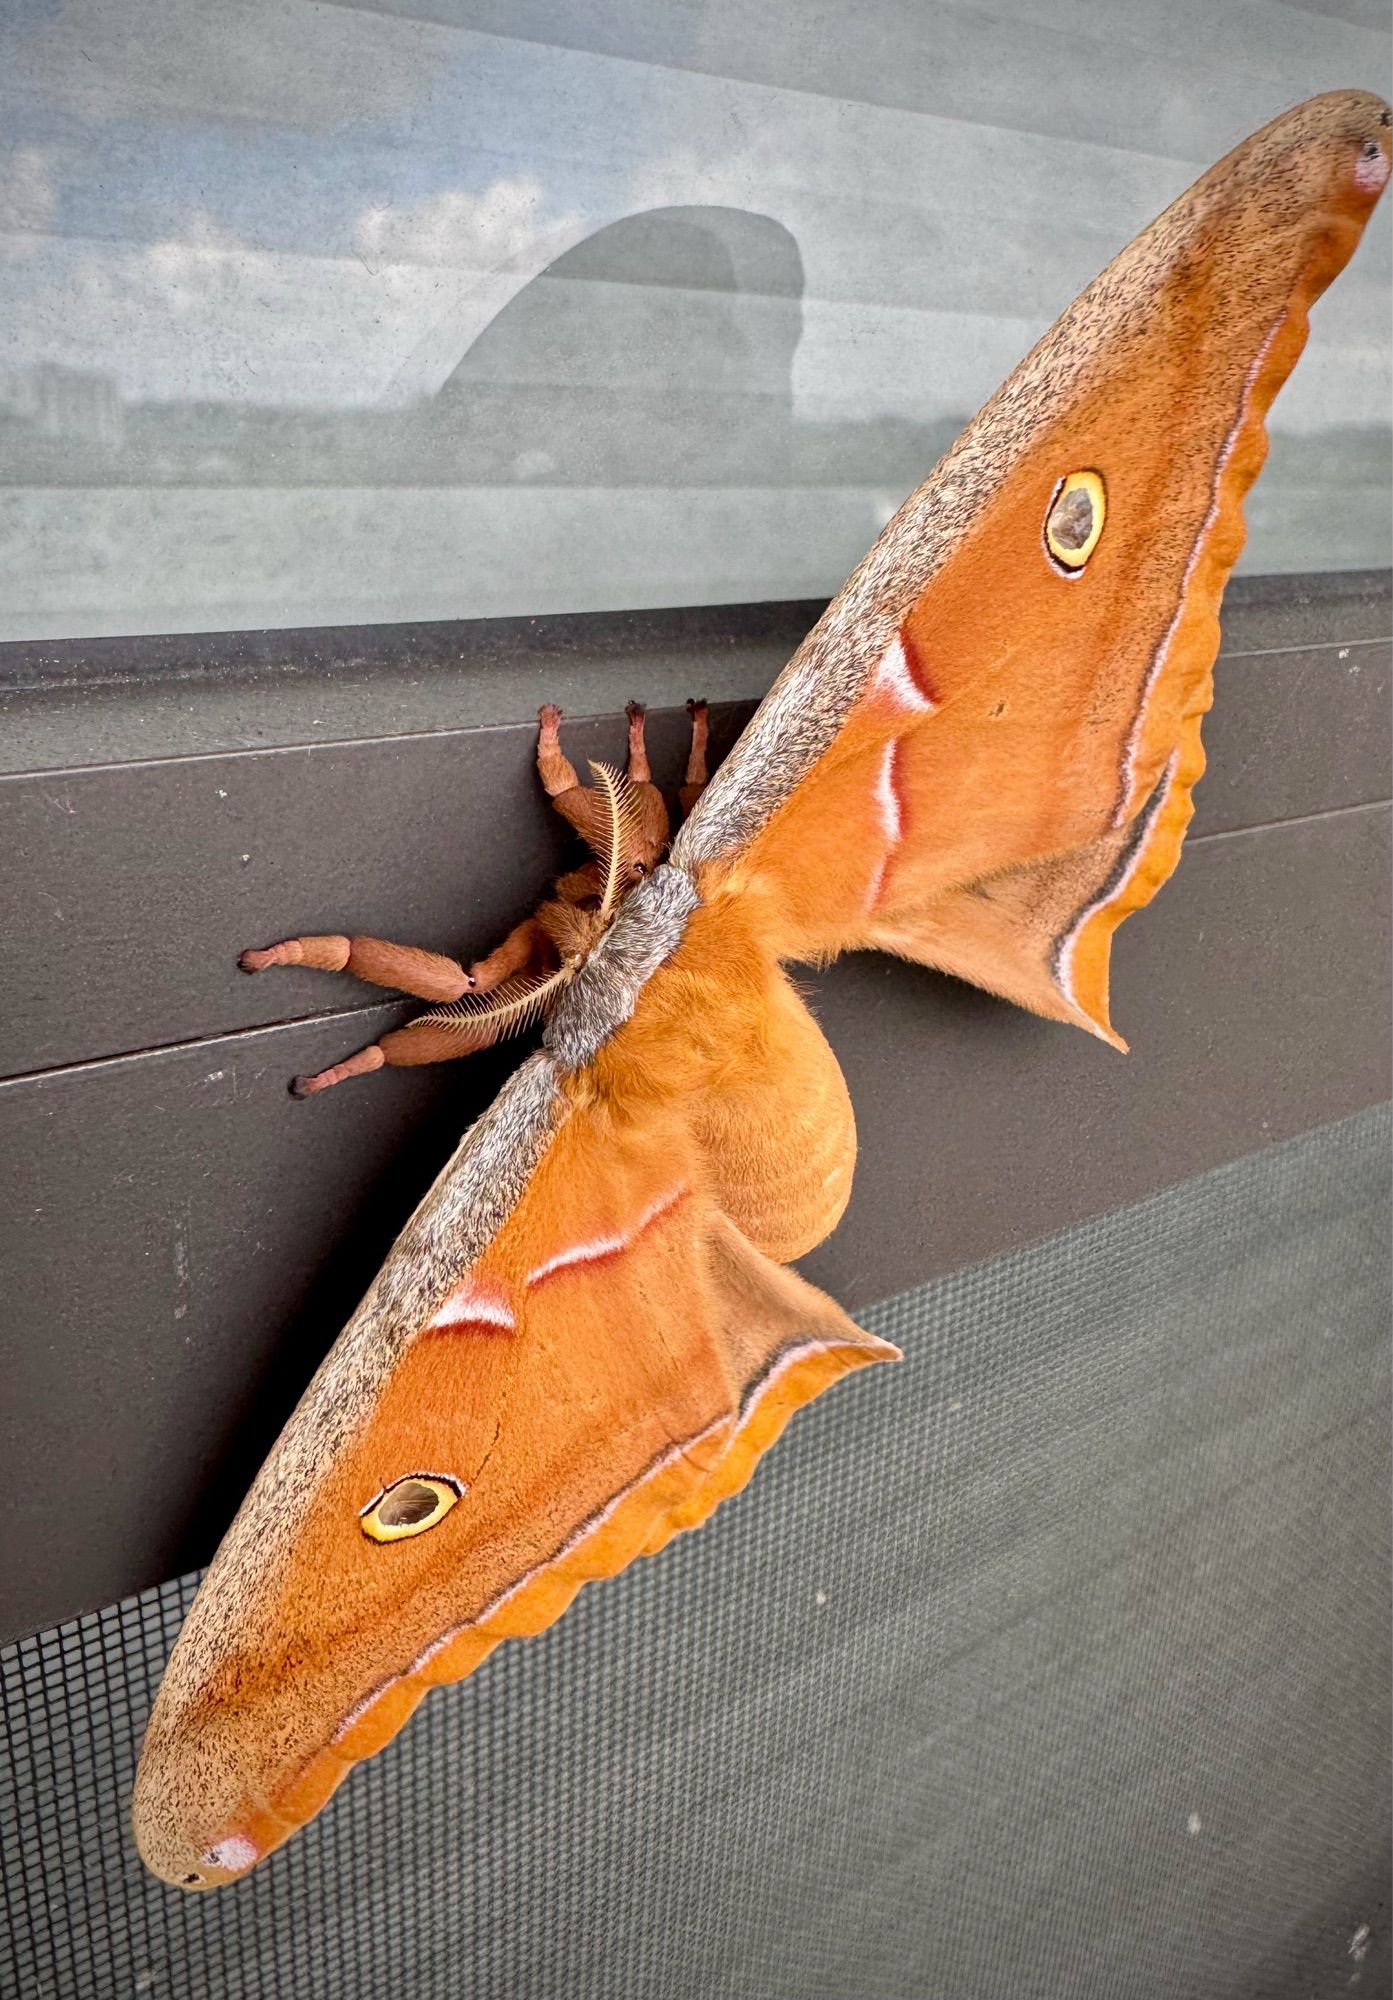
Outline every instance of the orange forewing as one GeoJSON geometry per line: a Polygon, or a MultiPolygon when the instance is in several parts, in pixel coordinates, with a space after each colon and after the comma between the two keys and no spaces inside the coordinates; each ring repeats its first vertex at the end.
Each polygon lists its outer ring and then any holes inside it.
{"type": "Polygon", "coordinates": [[[1387,175],[1388,124],[1378,99],[1348,92],[1312,101],[1246,142],[1191,189],[1104,273],[999,392],[885,537],[896,576],[908,564],[916,510],[942,535],[930,582],[909,601],[836,739],[743,853],[708,869],[709,894],[722,884],[763,895],[772,931],[790,957],[870,945],[924,960],[1108,1037],[1107,964],[1111,933],[1174,869],[1203,763],[1199,720],[1210,705],[1221,593],[1243,543],[1242,501],[1265,457],[1264,415],[1303,348],[1309,307],[1349,258],[1387,175]],[[1043,529],[1061,480],[1084,468],[1101,476],[1107,500],[1103,532],[1085,567],[1071,574],[1050,556],[1043,529]],[[959,488],[972,496],[951,534],[923,498],[959,488]],[[971,892],[1007,878],[992,910],[971,892]],[[1126,828],[1147,814],[1145,843],[1129,844],[1126,828]]]}
{"type": "MultiPolygon", "coordinates": [[[[236,1597],[235,1630],[214,1568],[179,1643],[206,1664],[185,1685],[177,1652],[152,1718],[137,1791],[136,1830],[146,1860],[168,1879],[213,1886],[244,1872],[321,1806],[353,1762],[382,1747],[432,1685],[467,1675],[500,1639],[538,1631],[562,1612],[580,1586],[658,1548],[739,1489],[793,1410],[850,1370],[896,1352],[755,1247],[715,1203],[709,1151],[695,1130],[722,1094],[721,1072],[672,1064],[667,1086],[648,1090],[640,1118],[628,1112],[650,1044],[677,1008],[692,1028],[699,994],[753,1025],[764,1014],[764,1048],[830,1052],[771,961],[748,965],[744,996],[730,995],[728,957],[708,953],[700,925],[675,964],[654,976],[636,1019],[571,1090],[572,1108],[508,1222],[391,1370],[369,1415],[316,1484],[286,1561],[236,1597]],[[361,1533],[361,1513],[390,1484],[411,1474],[457,1482],[462,1498],[430,1532],[383,1546],[361,1533]]],[[[801,1160],[780,1152],[789,1061],[773,1061],[768,1097],[743,1087],[738,1113],[766,1170],[733,1191],[780,1240],[807,1222],[801,1160]],[[793,1196],[781,1206],[772,1163],[782,1156],[793,1196]]],[[[821,1171],[839,1211],[849,1181],[852,1132],[834,1121],[821,1171]]],[[[243,1509],[273,1504],[277,1464],[272,1457],[243,1509]]]]}

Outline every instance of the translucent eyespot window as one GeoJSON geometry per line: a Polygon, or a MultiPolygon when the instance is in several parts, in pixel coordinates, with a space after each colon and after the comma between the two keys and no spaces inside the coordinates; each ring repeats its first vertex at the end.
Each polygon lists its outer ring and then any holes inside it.
{"type": "Polygon", "coordinates": [[[1060,481],[1051,502],[1044,525],[1045,542],[1051,557],[1066,570],[1076,573],[1086,564],[1101,536],[1106,515],[1106,497],[1103,479],[1098,472],[1087,470],[1072,473],[1060,481]]]}
{"type": "Polygon", "coordinates": [[[458,1501],[464,1489],[461,1483],[448,1476],[416,1474],[401,1478],[388,1487],[359,1515],[363,1533],[376,1542],[388,1542],[415,1536],[437,1525],[458,1501]]]}

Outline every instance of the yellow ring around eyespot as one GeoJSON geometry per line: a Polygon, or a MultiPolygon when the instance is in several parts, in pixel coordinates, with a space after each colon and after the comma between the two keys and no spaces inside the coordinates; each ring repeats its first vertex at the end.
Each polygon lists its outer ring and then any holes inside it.
{"type": "Polygon", "coordinates": [[[360,1524],[364,1535],[375,1542],[384,1543],[414,1537],[438,1525],[461,1497],[462,1488],[454,1481],[429,1475],[413,1474],[394,1481],[360,1514],[360,1524]],[[418,1509],[424,1509],[432,1496],[435,1504],[415,1518],[418,1509]]]}
{"type": "Polygon", "coordinates": [[[1100,539],[1106,519],[1107,505],[1105,486],[1101,475],[1092,469],[1070,473],[1060,482],[1047,511],[1044,530],[1046,546],[1054,560],[1073,573],[1082,570],[1100,539]],[[1079,538],[1076,530],[1084,511],[1077,496],[1086,498],[1088,526],[1086,534],[1079,538]]]}

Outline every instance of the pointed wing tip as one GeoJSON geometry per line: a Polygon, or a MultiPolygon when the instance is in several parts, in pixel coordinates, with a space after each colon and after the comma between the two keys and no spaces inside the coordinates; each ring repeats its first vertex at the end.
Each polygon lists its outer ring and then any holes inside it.
{"type": "Polygon", "coordinates": [[[1106,1015],[1093,1015],[1081,1010],[1080,1023],[1090,1034],[1118,1052],[1125,1054],[1130,1053],[1130,1044],[1112,1026],[1106,1015]]]}
{"type": "Polygon", "coordinates": [[[882,1362],[899,1362],[905,1358],[903,1351],[893,1344],[862,1328],[863,1340],[850,1350],[852,1366],[882,1362]]]}

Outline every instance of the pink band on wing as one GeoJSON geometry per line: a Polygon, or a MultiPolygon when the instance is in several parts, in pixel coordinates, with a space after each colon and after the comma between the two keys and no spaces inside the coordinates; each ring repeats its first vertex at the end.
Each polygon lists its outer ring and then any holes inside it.
{"type": "Polygon", "coordinates": [[[902,629],[895,634],[880,661],[876,671],[875,687],[890,698],[901,711],[922,713],[932,711],[937,705],[937,699],[929,682],[918,650],[902,629]]]}
{"type": "Polygon", "coordinates": [[[874,795],[877,822],[884,842],[883,849],[873,868],[866,895],[865,906],[868,912],[875,910],[882,896],[891,861],[902,840],[904,831],[904,804],[901,779],[901,739],[893,738],[885,745],[875,778],[874,795]]]}
{"type": "Polygon", "coordinates": [[[482,1332],[513,1332],[517,1326],[515,1316],[500,1285],[471,1273],[455,1287],[424,1325],[427,1332],[463,1332],[472,1329],[482,1332]]]}
{"type": "Polygon", "coordinates": [[[689,1191],[685,1184],[679,1184],[647,1207],[627,1233],[606,1235],[584,1240],[560,1250],[529,1274],[527,1284],[532,1287],[567,1268],[609,1260],[629,1249],[649,1228],[685,1198],[689,1191]]]}

